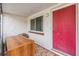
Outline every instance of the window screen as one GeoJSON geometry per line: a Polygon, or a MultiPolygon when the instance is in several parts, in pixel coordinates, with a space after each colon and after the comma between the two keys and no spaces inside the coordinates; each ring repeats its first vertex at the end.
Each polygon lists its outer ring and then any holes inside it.
{"type": "Polygon", "coordinates": [[[36,20],[34,19],[32,19],[31,22],[31,30],[36,30],[36,25],[35,24],[36,20]]]}
{"type": "Polygon", "coordinates": [[[43,31],[43,16],[38,17],[36,18],[31,20],[31,30],[39,31],[43,31]]]}
{"type": "Polygon", "coordinates": [[[43,31],[43,27],[42,29],[43,23],[42,25],[43,20],[42,19],[43,17],[42,16],[37,18],[36,19],[36,31],[43,31]]]}

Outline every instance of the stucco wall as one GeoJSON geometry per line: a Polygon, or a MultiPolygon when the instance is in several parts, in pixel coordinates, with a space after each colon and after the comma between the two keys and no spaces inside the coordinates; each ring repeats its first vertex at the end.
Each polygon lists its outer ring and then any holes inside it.
{"type": "Polygon", "coordinates": [[[49,8],[44,10],[32,15],[27,18],[27,25],[28,23],[27,27],[27,31],[29,35],[31,39],[32,37],[33,41],[34,39],[36,43],[50,50],[50,52],[52,48],[53,50],[53,17],[52,13],[53,15],[53,11],[66,7],[70,5],[73,5],[71,4],[58,4],[60,5],[53,6],[49,8]],[[42,35],[31,33],[28,32],[29,30],[30,32],[30,20],[37,17],[42,16],[43,14],[43,28],[44,36],[42,35]]]}
{"type": "Polygon", "coordinates": [[[28,23],[27,27],[27,31],[28,33],[31,39],[32,37],[33,41],[34,39],[36,43],[50,50],[52,47],[52,24],[51,13],[50,9],[46,9],[33,15],[28,17],[27,20],[27,25],[28,23]],[[33,33],[29,33],[28,31],[30,31],[30,20],[34,18],[39,17],[39,16],[43,16],[43,29],[44,35],[35,34],[33,33]]]}
{"type": "Polygon", "coordinates": [[[25,33],[26,31],[27,22],[26,22],[24,17],[14,15],[8,14],[3,14],[3,35],[4,39],[8,36],[17,35],[15,34],[25,33]]]}

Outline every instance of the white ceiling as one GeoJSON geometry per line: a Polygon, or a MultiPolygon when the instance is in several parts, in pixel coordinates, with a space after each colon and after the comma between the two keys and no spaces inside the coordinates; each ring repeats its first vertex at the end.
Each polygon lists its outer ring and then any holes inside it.
{"type": "Polygon", "coordinates": [[[57,4],[58,3],[3,3],[2,7],[3,9],[3,13],[9,13],[18,15],[23,16],[28,16],[40,11],[45,9],[49,7],[57,4]]]}

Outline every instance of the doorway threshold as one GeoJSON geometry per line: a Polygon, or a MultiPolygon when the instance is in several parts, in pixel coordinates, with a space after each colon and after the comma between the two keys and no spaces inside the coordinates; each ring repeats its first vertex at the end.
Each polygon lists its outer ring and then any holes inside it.
{"type": "Polygon", "coordinates": [[[52,49],[50,50],[60,56],[71,56],[71,55],[63,52],[55,49],[52,49]]]}

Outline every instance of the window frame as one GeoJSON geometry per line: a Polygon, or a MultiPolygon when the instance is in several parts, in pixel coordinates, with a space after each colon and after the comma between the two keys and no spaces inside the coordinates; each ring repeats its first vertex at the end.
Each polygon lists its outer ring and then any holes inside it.
{"type": "Polygon", "coordinates": [[[34,18],[30,20],[30,31],[28,32],[34,32],[43,33],[43,16],[39,16],[39,17],[34,18]],[[40,17],[42,17],[42,23],[41,21],[42,25],[41,23],[42,30],[41,31],[37,31],[36,28],[37,28],[36,25],[36,19],[40,17]],[[35,20],[35,30],[32,30],[31,26],[32,27],[31,21],[34,20],[35,20]]]}

